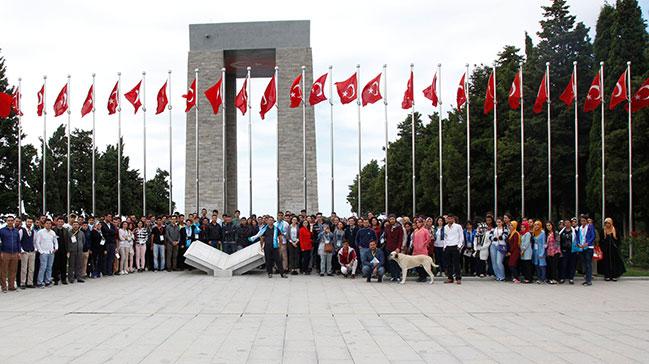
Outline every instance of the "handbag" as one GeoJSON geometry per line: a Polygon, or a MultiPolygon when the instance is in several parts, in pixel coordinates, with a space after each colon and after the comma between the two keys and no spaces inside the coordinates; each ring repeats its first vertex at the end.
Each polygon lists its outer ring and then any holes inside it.
{"type": "Polygon", "coordinates": [[[604,257],[603,253],[599,245],[594,247],[593,259],[596,261],[601,261],[604,257]]]}
{"type": "Polygon", "coordinates": [[[332,253],[333,251],[333,244],[328,242],[324,244],[324,252],[327,253],[332,253]]]}

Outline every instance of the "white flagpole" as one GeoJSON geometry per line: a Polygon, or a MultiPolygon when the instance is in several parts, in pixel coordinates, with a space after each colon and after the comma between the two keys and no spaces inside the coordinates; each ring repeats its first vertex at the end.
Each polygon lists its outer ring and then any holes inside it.
{"type": "MultiPolygon", "coordinates": [[[[414,80],[413,83],[413,97],[411,111],[411,138],[412,166],[412,213],[413,219],[416,215],[416,177],[415,154],[415,136],[416,130],[415,126],[414,103],[414,80]]],[[[411,63],[410,66],[411,72],[411,76],[414,68],[414,63],[411,63]]]]}
{"type": "Polygon", "coordinates": [[[492,69],[494,78],[493,87],[493,126],[493,149],[494,153],[493,157],[494,185],[494,216],[498,216],[498,186],[497,163],[497,115],[496,76],[496,68],[495,63],[492,69]]]}
{"type": "Polygon", "coordinates": [[[470,101],[468,85],[469,71],[469,65],[467,62],[466,66],[465,81],[463,86],[465,91],[466,99],[466,137],[467,159],[467,220],[471,220],[471,198],[470,169],[471,171],[470,164],[471,147],[470,142],[470,101]]]}
{"type": "Polygon", "coordinates": [[[70,170],[70,147],[71,121],[70,98],[70,80],[71,76],[68,74],[67,78],[66,99],[67,104],[68,102],[67,113],[67,129],[66,133],[67,135],[67,183],[66,187],[67,193],[67,219],[70,215],[70,170]]]}
{"type": "Polygon", "coordinates": [[[199,177],[199,123],[198,119],[199,115],[198,108],[199,108],[199,104],[197,95],[199,91],[199,79],[198,81],[199,68],[195,68],[195,74],[196,88],[195,92],[193,96],[195,101],[195,170],[196,208],[196,214],[200,214],[200,200],[199,177]]]}
{"type": "Polygon", "coordinates": [[[278,75],[279,73],[279,67],[275,65],[275,77],[276,99],[275,103],[277,110],[277,124],[276,131],[277,135],[276,162],[277,163],[276,168],[276,211],[280,211],[280,170],[279,166],[280,160],[279,152],[280,154],[279,135],[279,87],[278,89],[279,83],[278,75]]]}
{"type": "Polygon", "coordinates": [[[302,79],[302,88],[301,92],[302,94],[302,101],[301,99],[302,107],[302,116],[303,120],[302,125],[303,160],[303,171],[304,205],[304,209],[308,211],[307,206],[307,172],[306,149],[306,103],[304,94],[305,92],[305,72],[306,67],[301,65],[302,79]]]}
{"type": "Polygon", "coordinates": [[[442,216],[443,210],[443,151],[442,120],[442,111],[441,88],[441,62],[438,65],[437,77],[438,81],[438,108],[439,106],[438,115],[438,141],[439,163],[439,215],[437,216],[442,216]]]}
{"type": "Polygon", "coordinates": [[[573,61],[573,73],[574,77],[573,82],[574,104],[574,142],[575,156],[574,160],[575,176],[575,217],[579,217],[579,163],[578,152],[579,148],[578,144],[579,140],[578,111],[577,80],[577,61],[573,61]]]}
{"type": "Polygon", "coordinates": [[[95,79],[96,75],[94,72],[92,75],[92,131],[92,161],[91,165],[92,169],[92,215],[94,216],[96,213],[96,184],[95,165],[96,151],[95,153],[96,145],[96,126],[95,89],[95,79]]]}
{"type": "Polygon", "coordinates": [[[520,128],[521,164],[521,218],[525,218],[525,163],[525,135],[524,112],[524,100],[523,77],[523,62],[519,62],[520,71],[519,84],[518,86],[520,91],[520,106],[521,110],[520,117],[520,128]]]}
{"type": "MultiPolygon", "coordinates": [[[[630,71],[631,62],[627,60],[627,85],[628,115],[628,154],[629,194],[628,203],[629,235],[633,234],[633,226],[634,222],[633,215],[633,185],[632,181],[633,175],[633,168],[632,163],[633,159],[632,150],[633,139],[632,120],[632,114],[631,75],[631,69],[630,71]]],[[[632,241],[629,242],[629,259],[633,259],[633,248],[632,241]]]]}
{"type": "Polygon", "coordinates": [[[142,183],[143,191],[143,196],[142,194],[143,202],[143,215],[141,216],[146,216],[146,168],[147,164],[146,143],[146,105],[145,80],[146,72],[142,71],[142,90],[140,95],[140,100],[142,101],[143,121],[143,185],[142,183]]]}
{"type": "Polygon", "coordinates": [[[222,171],[223,175],[222,184],[223,192],[222,190],[223,209],[223,213],[227,213],[227,189],[226,160],[226,110],[225,87],[225,75],[226,71],[225,67],[221,67],[221,76],[222,84],[221,82],[222,110],[222,171]]]}
{"type": "Polygon", "coordinates": [[[121,99],[121,72],[118,72],[118,79],[117,100],[118,122],[118,138],[117,149],[118,153],[117,158],[117,165],[118,169],[117,182],[118,191],[117,196],[118,200],[117,213],[117,217],[121,219],[121,99]]]}
{"type": "Polygon", "coordinates": [[[384,205],[385,215],[388,216],[389,214],[388,186],[388,111],[387,88],[387,65],[385,64],[383,65],[384,87],[383,100],[384,104],[385,126],[385,151],[384,174],[384,205]]]}
{"type": "Polygon", "coordinates": [[[605,212],[605,133],[604,104],[604,92],[603,94],[604,87],[604,63],[602,60],[600,63],[600,87],[599,91],[601,99],[601,221],[602,227],[604,226],[605,212]]]}
{"type": "MultiPolygon", "coordinates": [[[[358,169],[357,192],[357,197],[358,217],[362,217],[361,189],[361,148],[362,144],[361,135],[361,102],[360,95],[357,90],[355,90],[357,99],[358,117],[358,169]]],[[[360,84],[360,64],[357,64],[356,67],[357,85],[360,84]]]]}
{"type": "Polygon", "coordinates": [[[247,78],[248,96],[246,101],[248,104],[248,141],[249,163],[249,216],[253,215],[253,190],[252,167],[252,127],[251,114],[252,116],[251,108],[252,104],[250,90],[251,92],[251,67],[247,65],[247,78]]]}
{"type": "MultiPolygon", "coordinates": [[[[173,134],[172,133],[172,106],[170,102],[168,102],[169,124],[169,186],[170,184],[169,194],[168,208],[170,216],[173,212],[173,205],[172,201],[173,191],[173,167],[172,139],[173,134]]],[[[168,96],[168,100],[171,100],[171,69],[168,72],[168,80],[167,84],[168,96]]]]}
{"type": "Polygon", "coordinates": [[[42,214],[46,215],[47,211],[46,210],[46,186],[46,166],[47,144],[47,122],[46,113],[47,115],[46,106],[46,83],[47,77],[45,74],[43,77],[43,98],[42,102],[43,106],[43,140],[42,163],[42,191],[43,194],[42,199],[42,214]]]}
{"type": "Polygon", "coordinates": [[[550,92],[549,62],[546,62],[546,70],[545,79],[547,99],[547,154],[548,162],[547,160],[548,174],[548,220],[552,220],[552,170],[551,137],[551,114],[550,107],[551,107],[550,92]]]}
{"type": "Polygon", "coordinates": [[[18,111],[18,149],[18,178],[17,182],[18,188],[17,192],[18,202],[18,212],[17,216],[20,217],[22,214],[22,164],[22,134],[22,118],[21,113],[22,109],[21,100],[21,95],[22,91],[21,86],[21,78],[18,78],[18,91],[16,95],[17,99],[18,111]]]}
{"type": "Polygon", "coordinates": [[[331,167],[330,165],[331,173],[330,183],[331,185],[331,212],[335,212],[334,203],[334,147],[334,133],[333,94],[333,81],[332,64],[329,67],[329,81],[330,91],[329,95],[330,111],[330,153],[331,167]]]}

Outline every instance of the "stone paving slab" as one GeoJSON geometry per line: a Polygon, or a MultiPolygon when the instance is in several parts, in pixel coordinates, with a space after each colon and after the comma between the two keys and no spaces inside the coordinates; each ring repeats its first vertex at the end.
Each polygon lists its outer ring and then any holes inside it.
{"type": "Polygon", "coordinates": [[[466,280],[462,286],[442,284],[440,279],[432,285],[409,281],[405,286],[388,282],[380,284],[336,277],[296,276],[269,279],[261,272],[226,278],[213,278],[197,272],[149,272],[92,280],[85,283],[44,289],[32,289],[0,295],[0,363],[381,363],[599,363],[649,362],[649,281],[622,280],[617,283],[597,281],[590,287],[581,286],[517,285],[486,280],[466,280]]]}

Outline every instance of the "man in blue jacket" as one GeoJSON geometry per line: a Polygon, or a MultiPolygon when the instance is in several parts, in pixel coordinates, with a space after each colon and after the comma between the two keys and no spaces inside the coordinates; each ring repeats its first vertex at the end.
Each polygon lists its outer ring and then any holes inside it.
{"type": "Polygon", "coordinates": [[[582,260],[582,266],[584,270],[584,280],[583,285],[592,286],[592,263],[595,241],[595,230],[593,225],[588,223],[588,216],[583,214],[580,218],[581,225],[578,230],[577,238],[578,240],[577,247],[582,250],[581,256],[582,260]]]}
{"type": "Polygon", "coordinates": [[[377,277],[378,282],[382,282],[383,277],[385,270],[384,266],[385,258],[382,249],[377,249],[377,245],[376,241],[371,241],[369,244],[369,248],[365,255],[362,258],[362,270],[363,274],[366,278],[367,282],[371,282],[371,278],[374,273],[377,277]]]}
{"type": "Polygon", "coordinates": [[[14,226],[14,218],[10,216],[6,220],[7,225],[0,230],[0,285],[3,293],[6,293],[8,289],[12,291],[16,290],[15,284],[16,282],[17,264],[20,259],[20,249],[21,249],[19,232],[14,226]]]}

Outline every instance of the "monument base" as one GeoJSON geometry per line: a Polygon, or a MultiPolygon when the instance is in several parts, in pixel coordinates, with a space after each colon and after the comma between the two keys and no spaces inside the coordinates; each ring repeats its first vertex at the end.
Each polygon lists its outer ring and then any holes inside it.
{"type": "Polygon", "coordinates": [[[216,277],[229,277],[233,275],[240,275],[249,271],[265,263],[264,256],[259,242],[249,246],[232,254],[228,254],[201,242],[193,242],[184,254],[186,264],[194,267],[216,277]]]}

